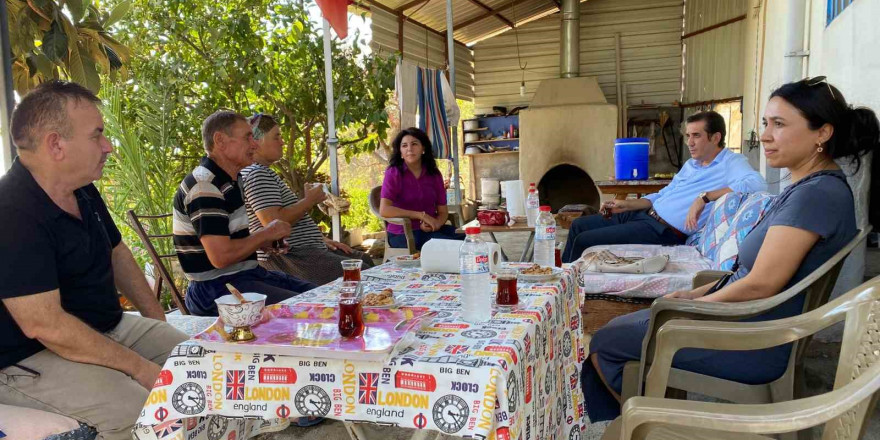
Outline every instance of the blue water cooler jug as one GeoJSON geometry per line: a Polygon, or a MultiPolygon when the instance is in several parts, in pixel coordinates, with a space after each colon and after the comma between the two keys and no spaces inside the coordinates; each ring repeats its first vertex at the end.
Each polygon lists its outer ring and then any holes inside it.
{"type": "Polygon", "coordinates": [[[617,138],[615,142],[614,152],[615,174],[616,179],[621,180],[643,180],[648,179],[649,143],[648,138],[617,138]]]}

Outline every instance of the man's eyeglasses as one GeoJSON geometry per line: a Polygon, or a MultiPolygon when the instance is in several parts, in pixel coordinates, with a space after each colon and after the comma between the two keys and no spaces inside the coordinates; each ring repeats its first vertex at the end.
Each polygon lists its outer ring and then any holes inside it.
{"type": "Polygon", "coordinates": [[[816,76],[816,77],[805,79],[804,81],[807,86],[812,87],[824,84],[827,88],[833,100],[836,100],[836,97],[830,85],[826,80],[826,76],[816,76]]]}

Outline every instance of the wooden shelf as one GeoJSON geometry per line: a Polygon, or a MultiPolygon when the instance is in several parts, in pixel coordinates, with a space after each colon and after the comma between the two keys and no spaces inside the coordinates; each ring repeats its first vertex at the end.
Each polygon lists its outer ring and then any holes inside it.
{"type": "Polygon", "coordinates": [[[488,130],[488,127],[480,127],[482,128],[463,130],[464,133],[480,132],[488,130]]]}
{"type": "Polygon", "coordinates": [[[492,155],[513,154],[517,154],[519,153],[518,149],[513,151],[501,151],[491,152],[472,154],[464,154],[467,156],[481,156],[492,155]]]}
{"type": "Polygon", "coordinates": [[[465,145],[472,144],[489,143],[498,142],[517,141],[520,139],[518,138],[509,138],[505,139],[499,139],[487,140],[477,141],[465,142],[465,145]]]}

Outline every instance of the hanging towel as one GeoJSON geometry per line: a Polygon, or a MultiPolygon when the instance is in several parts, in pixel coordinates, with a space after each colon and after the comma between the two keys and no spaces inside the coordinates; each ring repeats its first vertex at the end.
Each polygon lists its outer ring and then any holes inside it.
{"type": "Polygon", "coordinates": [[[446,109],[447,121],[450,127],[455,127],[458,125],[460,118],[460,109],[456,101],[454,91],[447,79],[446,75],[441,75],[444,104],[446,109]]]}
{"type": "Polygon", "coordinates": [[[417,66],[401,59],[397,64],[396,71],[395,86],[400,114],[400,128],[403,129],[416,126],[416,113],[418,108],[417,95],[417,66]]]}
{"type": "Polygon", "coordinates": [[[443,94],[443,87],[442,83],[443,75],[442,71],[431,69],[425,69],[417,67],[418,103],[420,128],[425,131],[431,141],[435,158],[442,159],[452,159],[448,125],[449,126],[443,94]]]}

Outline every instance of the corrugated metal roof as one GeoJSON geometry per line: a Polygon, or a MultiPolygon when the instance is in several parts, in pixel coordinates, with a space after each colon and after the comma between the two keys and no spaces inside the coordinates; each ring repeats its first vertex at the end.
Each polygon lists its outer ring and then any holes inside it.
{"type": "MultiPolygon", "coordinates": [[[[622,64],[621,81],[627,85],[627,104],[669,104],[681,98],[681,70],[682,0],[591,0],[581,5],[580,38],[580,76],[596,76],[609,103],[616,103],[615,33],[621,33],[622,64]]],[[[510,107],[528,104],[541,80],[560,77],[560,18],[558,14],[537,20],[518,29],[520,55],[523,63],[528,63],[525,72],[526,95],[522,98],[518,93],[522,75],[516,55],[516,33],[509,32],[480,42],[473,46],[475,63],[475,113],[490,111],[492,106],[501,105],[510,107]]]]}
{"type": "MultiPolygon", "coordinates": [[[[472,0],[452,0],[454,21],[454,39],[469,45],[486,38],[512,29],[506,22],[524,23],[558,10],[554,0],[475,0],[492,9],[501,9],[500,13],[492,16],[492,11],[478,5],[472,0]],[[459,26],[466,22],[468,26],[459,26]]],[[[412,4],[410,0],[365,0],[367,4],[373,3],[400,13],[435,30],[446,33],[446,0],[428,0],[427,3],[412,4]],[[400,8],[408,5],[413,5],[401,11],[400,8]]]]}

